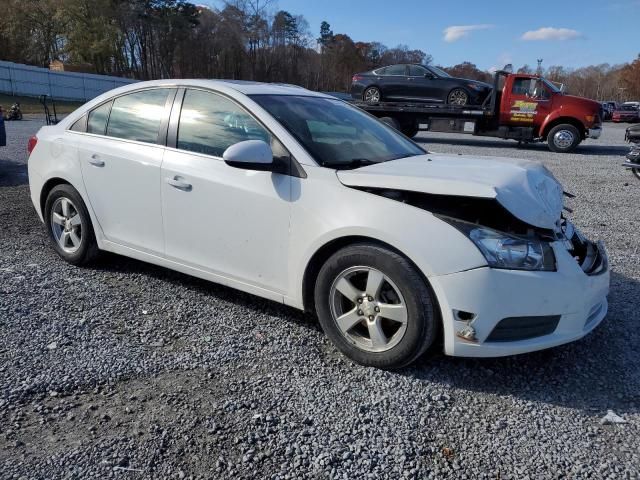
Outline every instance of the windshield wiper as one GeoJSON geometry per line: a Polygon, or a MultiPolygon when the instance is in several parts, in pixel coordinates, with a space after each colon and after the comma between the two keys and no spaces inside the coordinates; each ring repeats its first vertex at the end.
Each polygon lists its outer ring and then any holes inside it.
{"type": "Polygon", "coordinates": [[[323,162],[322,166],[326,167],[340,169],[351,169],[358,168],[363,166],[375,164],[380,163],[364,158],[355,158],[345,162],[323,162]]]}

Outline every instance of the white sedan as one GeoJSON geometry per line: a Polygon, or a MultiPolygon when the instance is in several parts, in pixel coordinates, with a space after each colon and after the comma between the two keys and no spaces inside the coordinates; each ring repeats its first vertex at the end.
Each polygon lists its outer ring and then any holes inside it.
{"type": "Polygon", "coordinates": [[[550,172],[538,163],[497,158],[433,155],[383,123],[341,100],[295,87],[235,81],[172,80],[137,83],[100,95],[54,126],[43,127],[29,142],[29,177],[32,200],[58,254],[75,265],[87,264],[102,250],[136,258],[316,313],[323,329],[339,350],[358,363],[383,368],[406,366],[434,344],[443,344],[445,354],[463,356],[499,356],[534,351],[579,339],[596,327],[606,315],[610,273],[603,244],[588,241],[563,215],[563,189],[550,172]]]}

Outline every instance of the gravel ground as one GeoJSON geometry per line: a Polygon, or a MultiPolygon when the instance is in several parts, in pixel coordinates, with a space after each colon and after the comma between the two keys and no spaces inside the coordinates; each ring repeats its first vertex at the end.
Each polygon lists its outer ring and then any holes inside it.
{"type": "Polygon", "coordinates": [[[551,154],[542,144],[516,149],[514,143],[461,136],[423,134],[418,138],[434,151],[533,158],[544,162],[577,197],[571,203],[574,219],[587,235],[606,240],[613,269],[609,315],[597,330],[579,342],[538,353],[499,359],[454,359],[432,352],[411,367],[393,373],[360,367],[341,357],[325,338],[313,318],[286,307],[170,271],[109,254],[93,268],[75,268],[61,261],[47,244],[44,230],[30,203],[25,173],[26,139],[40,127],[37,119],[7,124],[10,146],[0,149],[0,463],[0,478],[297,478],[454,478],[459,479],[640,478],[640,383],[639,336],[640,254],[638,250],[640,183],[620,167],[624,151],[623,126],[607,125],[601,140],[586,142],[574,155],[551,154]],[[600,420],[611,409],[627,422],[603,425],[600,420]]]}

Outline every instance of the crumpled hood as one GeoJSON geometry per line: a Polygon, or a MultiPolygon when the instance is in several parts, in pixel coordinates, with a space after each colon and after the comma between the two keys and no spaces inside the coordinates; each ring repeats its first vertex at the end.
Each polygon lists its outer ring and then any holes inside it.
{"type": "Polygon", "coordinates": [[[496,199],[503,207],[520,220],[534,226],[549,229],[555,229],[563,209],[563,188],[548,169],[538,162],[496,157],[487,157],[477,158],[469,156],[427,154],[372,165],[352,170],[337,171],[337,177],[346,186],[403,190],[433,194],[496,199]]]}

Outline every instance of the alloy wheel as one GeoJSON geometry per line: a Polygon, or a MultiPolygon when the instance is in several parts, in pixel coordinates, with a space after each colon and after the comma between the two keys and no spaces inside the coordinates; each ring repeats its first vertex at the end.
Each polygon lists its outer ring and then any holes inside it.
{"type": "Polygon", "coordinates": [[[56,241],[60,247],[64,252],[72,254],[77,252],[81,245],[83,232],[81,215],[78,210],[71,200],[65,197],[59,197],[52,206],[51,215],[51,230],[56,241]]]}
{"type": "Polygon", "coordinates": [[[333,320],[346,340],[361,349],[368,352],[381,352],[389,350],[399,343],[406,332],[408,320],[408,310],[404,299],[399,289],[392,280],[376,269],[364,266],[356,266],[345,270],[337,276],[330,289],[330,309],[333,320]]]}
{"type": "Polygon", "coordinates": [[[375,88],[370,88],[365,91],[364,96],[364,100],[365,102],[374,104],[379,102],[381,97],[379,89],[375,88]]]}
{"type": "Polygon", "coordinates": [[[467,93],[462,90],[455,90],[451,92],[448,98],[448,103],[455,105],[466,105],[468,102],[468,97],[467,93]]]}

